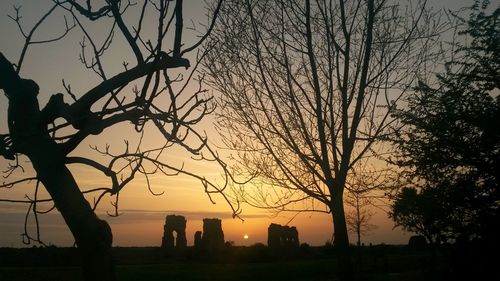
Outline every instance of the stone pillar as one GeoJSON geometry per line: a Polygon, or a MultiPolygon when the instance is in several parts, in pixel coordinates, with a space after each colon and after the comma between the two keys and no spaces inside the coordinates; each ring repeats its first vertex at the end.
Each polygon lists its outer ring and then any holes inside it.
{"type": "Polygon", "coordinates": [[[268,228],[268,248],[271,249],[279,249],[281,246],[282,233],[281,225],[271,223],[269,227],[268,228]]]}
{"type": "Polygon", "coordinates": [[[221,220],[215,218],[211,219],[205,218],[203,221],[203,234],[202,239],[203,247],[210,252],[216,251],[222,249],[224,246],[224,236],[221,224],[221,220]]]}
{"type": "Polygon", "coordinates": [[[202,231],[196,231],[194,235],[194,245],[195,249],[201,249],[203,247],[202,242],[202,231]]]}

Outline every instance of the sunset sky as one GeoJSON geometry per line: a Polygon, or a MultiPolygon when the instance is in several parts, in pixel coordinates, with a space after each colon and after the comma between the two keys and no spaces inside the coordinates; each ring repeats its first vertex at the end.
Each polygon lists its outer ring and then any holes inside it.
{"type": "MultiPolygon", "coordinates": [[[[138,178],[128,185],[120,195],[120,211],[122,215],[116,218],[108,217],[106,213],[113,210],[108,196],[103,200],[98,211],[99,216],[110,223],[113,233],[115,246],[160,246],[165,216],[169,214],[184,215],[187,219],[187,234],[188,244],[192,245],[194,232],[202,229],[202,218],[221,218],[226,241],[234,241],[236,245],[250,245],[256,243],[267,243],[267,228],[271,222],[298,227],[300,241],[313,245],[322,245],[332,237],[333,228],[330,215],[318,213],[283,213],[277,214],[243,205],[241,219],[232,218],[231,208],[220,196],[214,195],[215,204],[211,203],[198,180],[185,176],[168,177],[159,174],[150,178],[153,191],[158,193],[165,192],[160,196],[154,196],[149,193],[144,179],[138,178]],[[248,239],[243,239],[244,235],[248,235],[248,239]]],[[[84,69],[78,59],[82,35],[77,31],[71,33],[62,40],[54,43],[30,46],[20,75],[35,80],[41,87],[39,98],[42,107],[53,93],[64,92],[61,79],[70,84],[75,93],[84,92],[97,83],[95,75],[84,69]]],[[[51,5],[49,0],[1,0],[0,5],[0,51],[13,62],[20,56],[23,39],[16,25],[7,15],[15,15],[13,5],[21,5],[22,24],[28,29],[51,5]]],[[[0,247],[15,247],[22,246],[21,234],[25,231],[23,223],[27,208],[25,204],[0,203],[0,247]]],[[[389,209],[380,202],[372,223],[378,226],[362,239],[364,243],[382,243],[405,244],[411,234],[393,228],[394,224],[384,211],[389,209]]],[[[138,142],[139,136],[129,131],[131,127],[120,126],[88,139],[74,154],[98,157],[88,149],[89,145],[103,147],[109,143],[113,149],[123,149],[125,138],[132,144],[138,142]]],[[[58,211],[40,216],[41,237],[45,243],[61,246],[71,246],[74,242],[58,211]]],[[[206,177],[212,181],[220,183],[220,171],[215,164],[191,161],[186,153],[172,150],[166,160],[179,166],[184,162],[187,168],[206,177]]],[[[69,166],[83,190],[109,184],[106,178],[90,168],[79,166],[69,166]]],[[[192,20],[199,30],[203,30],[202,24],[207,23],[203,1],[185,0],[184,17],[186,25],[192,20]]],[[[121,49],[118,35],[106,61],[110,74],[122,69],[122,61],[131,59],[129,51],[121,49]]],[[[64,31],[64,22],[62,14],[57,13],[42,26],[37,38],[50,38],[64,31]]],[[[34,183],[0,190],[0,199],[23,199],[25,195],[32,196],[34,183]]],[[[450,9],[471,5],[474,1],[432,0],[428,4],[437,8],[446,7],[450,9]]],[[[0,98],[0,134],[7,133],[7,98],[1,93],[0,98]]],[[[217,146],[217,136],[213,128],[212,119],[208,118],[204,121],[202,130],[207,131],[212,146],[217,146]]],[[[145,145],[154,145],[158,140],[156,135],[147,135],[145,139],[145,145]]],[[[1,158],[0,169],[5,170],[9,162],[1,158]]],[[[187,30],[185,40],[193,39],[196,34],[187,30]]],[[[99,35],[99,26],[90,28],[99,35]]],[[[47,193],[41,193],[40,198],[47,198],[47,193]]],[[[353,234],[350,243],[356,243],[353,234]]],[[[26,175],[33,173],[27,168],[26,175]]]]}

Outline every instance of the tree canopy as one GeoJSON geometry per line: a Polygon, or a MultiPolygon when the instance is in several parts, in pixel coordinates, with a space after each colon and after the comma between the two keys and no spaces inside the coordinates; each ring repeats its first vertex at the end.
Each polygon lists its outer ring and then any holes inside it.
{"type": "Polygon", "coordinates": [[[346,250],[349,244],[344,209],[344,191],[352,181],[356,165],[377,154],[377,141],[388,132],[390,120],[389,109],[401,98],[432,56],[432,51],[441,27],[425,6],[425,1],[406,7],[384,1],[262,1],[246,0],[242,1],[227,1],[222,5],[220,22],[214,29],[209,46],[213,49],[203,62],[211,84],[220,94],[219,102],[218,125],[226,145],[233,152],[234,170],[253,179],[237,191],[241,195],[238,199],[256,206],[282,211],[311,211],[331,213],[334,223],[335,246],[346,250]]]}
{"type": "Polygon", "coordinates": [[[392,209],[392,216],[396,223],[410,230],[426,233],[447,233],[448,238],[455,239],[460,236],[468,238],[484,238],[491,239],[499,234],[497,224],[500,213],[500,128],[497,123],[500,118],[500,55],[498,41],[500,37],[500,7],[488,14],[486,4],[476,3],[471,10],[470,18],[463,21],[461,36],[470,39],[470,44],[458,44],[453,55],[454,59],[447,64],[445,73],[437,76],[438,82],[435,87],[421,82],[416,89],[417,94],[408,99],[408,107],[393,112],[405,127],[398,132],[398,138],[395,142],[399,153],[394,162],[405,169],[407,177],[414,187],[403,189],[396,197],[392,209]]]}

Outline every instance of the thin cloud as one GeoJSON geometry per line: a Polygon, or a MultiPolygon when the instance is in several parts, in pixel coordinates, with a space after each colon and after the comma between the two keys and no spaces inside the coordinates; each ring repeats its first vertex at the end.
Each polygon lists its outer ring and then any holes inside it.
{"type": "MultiPolygon", "coordinates": [[[[154,217],[158,216],[164,219],[166,215],[172,215],[170,214],[180,215],[192,220],[200,220],[206,218],[233,219],[232,212],[212,211],[197,211],[175,210],[155,210],[133,209],[124,209],[119,211],[124,215],[121,216],[134,215],[132,216],[143,215],[149,217],[154,217]]],[[[241,215],[242,219],[267,218],[269,217],[264,214],[245,214],[241,215]]]]}

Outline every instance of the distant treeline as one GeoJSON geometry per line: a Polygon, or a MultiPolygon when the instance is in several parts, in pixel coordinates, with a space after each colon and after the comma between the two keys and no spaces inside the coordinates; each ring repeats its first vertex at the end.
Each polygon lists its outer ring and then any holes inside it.
{"type": "MultiPolygon", "coordinates": [[[[289,260],[322,259],[335,257],[335,249],[330,245],[316,247],[303,244],[295,250],[279,251],[273,251],[263,244],[256,244],[251,246],[237,246],[227,245],[221,251],[213,253],[199,252],[193,247],[188,247],[182,251],[166,251],[159,247],[113,247],[113,254],[118,264],[151,264],[181,262],[235,263],[271,262],[289,260]]],[[[52,246],[48,247],[16,248],[0,248],[0,266],[75,266],[80,264],[80,258],[76,248],[62,248],[52,246]]],[[[387,255],[405,255],[410,249],[406,246],[379,245],[360,248],[365,258],[376,260],[376,262],[382,264],[387,255]]],[[[427,256],[427,252],[423,251],[422,255],[427,256]]]]}

